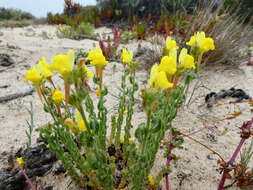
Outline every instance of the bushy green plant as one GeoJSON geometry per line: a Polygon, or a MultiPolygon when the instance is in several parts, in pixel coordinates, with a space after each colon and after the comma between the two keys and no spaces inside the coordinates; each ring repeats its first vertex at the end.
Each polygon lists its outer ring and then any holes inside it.
{"type": "Polygon", "coordinates": [[[144,23],[140,23],[136,24],[133,28],[133,32],[137,35],[138,39],[145,39],[147,36],[148,35],[147,30],[147,25],[144,23]]]}
{"type": "MultiPolygon", "coordinates": [[[[52,115],[52,121],[40,130],[40,137],[48,143],[49,148],[56,153],[57,158],[61,161],[73,181],[80,186],[94,189],[102,189],[107,190],[128,188],[133,190],[156,189],[164,175],[168,175],[170,168],[162,167],[155,178],[150,174],[161,142],[165,137],[166,132],[170,131],[176,141],[170,142],[174,148],[180,146],[183,142],[179,132],[172,127],[172,121],[176,116],[179,108],[185,100],[185,94],[191,81],[195,77],[195,73],[199,70],[203,54],[209,50],[214,50],[214,43],[212,39],[203,37],[204,33],[199,33],[188,42],[192,47],[193,56],[187,53],[187,49],[183,48],[178,60],[175,55],[178,48],[175,41],[168,37],[166,41],[165,55],[159,65],[155,64],[151,69],[150,78],[147,88],[141,91],[142,105],[146,120],[134,126],[133,119],[137,102],[138,81],[136,81],[135,74],[138,65],[133,59],[133,53],[123,48],[121,55],[121,62],[125,65],[121,78],[117,112],[110,116],[105,104],[109,90],[104,84],[103,72],[108,62],[99,47],[89,51],[85,58],[76,59],[74,51],[70,51],[66,54],[55,55],[52,64],[48,64],[45,59],[40,60],[38,64],[26,72],[25,81],[33,83],[44,106],[44,110],[52,115]],[[55,84],[53,78],[53,70],[60,74],[64,84],[64,93],[55,84]],[[93,78],[96,90],[97,98],[91,95],[90,78],[93,78]],[[95,67],[96,72],[95,77],[84,61],[95,67]],[[198,39],[198,42],[191,40],[194,38],[198,39]],[[199,60],[195,64],[194,60],[199,60]]],[[[168,152],[166,147],[165,155],[169,157],[168,152]]]]}
{"type": "Polygon", "coordinates": [[[95,29],[93,24],[86,22],[82,22],[77,28],[77,33],[81,35],[87,35],[92,36],[94,35],[94,31],[95,29]]]}
{"type": "Polygon", "coordinates": [[[127,43],[131,40],[135,39],[137,36],[135,32],[129,31],[124,31],[122,34],[122,38],[121,42],[126,44],[127,43]]]}

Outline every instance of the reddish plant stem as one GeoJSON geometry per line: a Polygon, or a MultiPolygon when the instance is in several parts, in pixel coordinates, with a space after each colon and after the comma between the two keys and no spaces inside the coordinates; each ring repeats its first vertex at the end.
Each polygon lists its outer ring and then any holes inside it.
{"type": "Polygon", "coordinates": [[[248,61],[247,65],[249,66],[253,66],[252,55],[252,53],[250,51],[248,54],[248,61]]]}
{"type": "Polygon", "coordinates": [[[36,190],[36,188],[31,181],[31,180],[27,175],[25,171],[26,170],[21,167],[21,171],[26,179],[26,180],[29,185],[31,189],[32,190],[36,190]]]}
{"type": "MultiPolygon", "coordinates": [[[[232,165],[235,161],[235,160],[241,149],[243,145],[247,138],[243,137],[242,136],[240,142],[237,146],[233,154],[228,163],[232,165]]],[[[218,189],[218,190],[222,190],[224,186],[226,180],[227,172],[228,171],[224,170],[219,184],[218,189]]],[[[244,129],[250,129],[252,126],[253,122],[253,118],[252,117],[251,121],[248,122],[242,125],[244,126],[241,127],[242,131],[244,129]]]]}

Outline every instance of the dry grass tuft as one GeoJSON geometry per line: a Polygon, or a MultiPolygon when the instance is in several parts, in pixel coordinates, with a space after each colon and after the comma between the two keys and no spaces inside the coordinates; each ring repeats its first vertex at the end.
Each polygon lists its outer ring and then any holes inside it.
{"type": "Polygon", "coordinates": [[[214,6],[211,2],[209,5],[204,8],[200,9],[196,9],[194,15],[191,22],[192,24],[191,28],[187,34],[185,40],[186,40],[197,31],[204,31],[207,36],[211,37],[215,40],[216,50],[209,53],[207,57],[207,62],[212,64],[219,63],[227,63],[232,64],[237,63],[241,63],[244,58],[240,52],[247,47],[249,43],[253,41],[253,27],[248,24],[243,24],[243,19],[238,16],[237,12],[232,13],[232,14],[227,11],[222,10],[222,6],[215,10],[214,11],[214,6]]]}
{"type": "Polygon", "coordinates": [[[143,69],[148,70],[156,63],[159,63],[162,57],[164,44],[164,38],[160,36],[156,35],[150,39],[150,45],[144,45],[139,44],[137,49],[135,53],[135,57],[140,61],[142,70],[143,69]]]}

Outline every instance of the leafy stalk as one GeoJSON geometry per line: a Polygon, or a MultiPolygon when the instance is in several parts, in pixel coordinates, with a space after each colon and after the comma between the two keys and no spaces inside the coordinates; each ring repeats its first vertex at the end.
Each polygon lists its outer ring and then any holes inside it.
{"type": "Polygon", "coordinates": [[[28,139],[28,143],[27,141],[26,145],[28,149],[31,145],[32,143],[32,133],[34,128],[35,128],[34,120],[34,116],[33,105],[31,101],[30,104],[30,109],[27,109],[28,112],[30,116],[30,121],[29,123],[26,119],[26,122],[28,126],[28,130],[26,131],[26,135],[28,139]]]}

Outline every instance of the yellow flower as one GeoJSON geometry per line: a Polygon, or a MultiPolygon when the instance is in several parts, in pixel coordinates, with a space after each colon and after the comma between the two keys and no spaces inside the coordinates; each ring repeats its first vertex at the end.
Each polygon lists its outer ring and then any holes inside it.
{"type": "Polygon", "coordinates": [[[132,61],[133,55],[134,54],[126,49],[123,49],[121,55],[121,59],[122,63],[125,63],[130,64],[132,61]]]}
{"type": "Polygon", "coordinates": [[[54,91],[52,97],[52,99],[56,104],[60,104],[61,102],[64,98],[64,96],[62,92],[58,89],[57,89],[55,90],[54,91]]]}
{"type": "Polygon", "coordinates": [[[165,71],[159,71],[159,65],[156,64],[152,66],[150,74],[149,85],[150,87],[159,88],[172,88],[174,84],[169,82],[165,71]]]}
{"type": "Polygon", "coordinates": [[[192,47],[197,46],[196,41],[196,37],[195,36],[191,36],[190,40],[187,42],[186,41],[186,45],[191,46],[192,47]]]}
{"type": "Polygon", "coordinates": [[[88,60],[92,63],[90,64],[97,67],[101,67],[101,68],[105,67],[108,63],[105,58],[100,47],[96,47],[95,49],[89,51],[88,53],[87,60],[88,60]]]}
{"type": "Polygon", "coordinates": [[[201,41],[201,46],[200,46],[202,51],[205,52],[209,51],[210,50],[214,50],[215,49],[214,40],[211,38],[206,38],[201,41]]]}
{"type": "Polygon", "coordinates": [[[168,75],[172,75],[175,74],[175,73],[177,70],[176,60],[173,60],[175,59],[171,56],[164,56],[161,60],[161,62],[158,68],[159,71],[163,71],[167,73],[168,75]]]}
{"type": "Polygon", "coordinates": [[[120,139],[120,141],[123,145],[125,141],[125,137],[123,135],[120,139]]]}
{"type": "Polygon", "coordinates": [[[87,129],[87,128],[81,114],[78,110],[75,114],[75,118],[77,122],[77,124],[79,131],[86,131],[87,129]]]}
{"type": "Polygon", "coordinates": [[[187,53],[187,49],[185,48],[183,48],[180,53],[179,58],[180,66],[184,68],[185,69],[195,69],[194,57],[190,55],[187,53]]]}
{"type": "Polygon", "coordinates": [[[45,58],[42,58],[38,63],[38,65],[36,67],[37,69],[41,74],[44,78],[48,78],[52,76],[53,76],[53,74],[50,69],[50,67],[45,58]]]}
{"type": "Polygon", "coordinates": [[[178,47],[175,40],[172,40],[170,36],[169,35],[166,39],[166,49],[169,50],[174,49],[178,49],[178,47]]]}
{"type": "Polygon", "coordinates": [[[162,89],[167,88],[171,88],[173,87],[173,83],[170,83],[168,80],[166,73],[163,71],[162,71],[158,73],[155,79],[154,86],[156,88],[160,88],[162,89]]]}
{"type": "Polygon", "coordinates": [[[150,78],[148,83],[150,87],[153,87],[154,85],[155,79],[156,81],[156,77],[159,71],[158,68],[159,66],[156,64],[152,66],[150,74],[150,78]]]}
{"type": "Polygon", "coordinates": [[[201,43],[205,38],[206,38],[205,33],[206,32],[197,32],[196,37],[196,42],[199,47],[201,43]]]}
{"type": "MultiPolygon", "coordinates": [[[[124,144],[125,140],[125,136],[123,136],[120,138],[120,142],[124,144]]],[[[134,143],[134,138],[130,138],[128,139],[129,141],[130,142],[134,143]]]]}
{"type": "Polygon", "coordinates": [[[66,55],[62,54],[56,55],[53,60],[53,63],[50,65],[50,69],[53,70],[58,71],[63,77],[67,77],[72,70],[74,66],[75,56],[75,54],[73,50],[69,50],[67,54],[66,55]]]}
{"type": "Polygon", "coordinates": [[[205,39],[205,33],[203,32],[197,32],[195,35],[190,38],[190,41],[186,42],[186,44],[192,47],[200,47],[200,44],[203,39],[205,39]]]}
{"type": "Polygon", "coordinates": [[[148,177],[148,181],[150,186],[152,186],[152,187],[156,185],[157,182],[156,181],[152,174],[149,174],[148,177]]]}
{"type": "Polygon", "coordinates": [[[26,75],[24,79],[25,82],[32,82],[35,86],[39,84],[42,79],[42,77],[39,71],[34,67],[33,66],[30,70],[26,71],[26,75]]]}
{"type": "Polygon", "coordinates": [[[20,165],[24,165],[25,163],[24,159],[22,158],[24,157],[20,157],[16,159],[17,163],[20,165]]]}
{"type": "Polygon", "coordinates": [[[169,51],[169,56],[173,58],[176,64],[177,60],[177,49],[174,48],[169,51]]]}
{"type": "Polygon", "coordinates": [[[96,94],[99,98],[101,95],[101,90],[99,89],[96,90],[96,94]]]}
{"type": "Polygon", "coordinates": [[[206,52],[210,50],[214,50],[215,49],[214,40],[211,38],[206,38],[205,33],[206,32],[197,32],[195,35],[190,38],[190,42],[189,40],[186,44],[194,48],[199,48],[202,53],[206,52]]]}
{"type": "Polygon", "coordinates": [[[69,127],[69,129],[72,129],[70,130],[75,131],[75,127],[74,122],[71,118],[67,118],[64,122],[65,125],[69,127]]]}
{"type": "Polygon", "coordinates": [[[86,78],[93,78],[94,77],[94,73],[85,65],[83,65],[84,71],[85,69],[86,78]]]}

